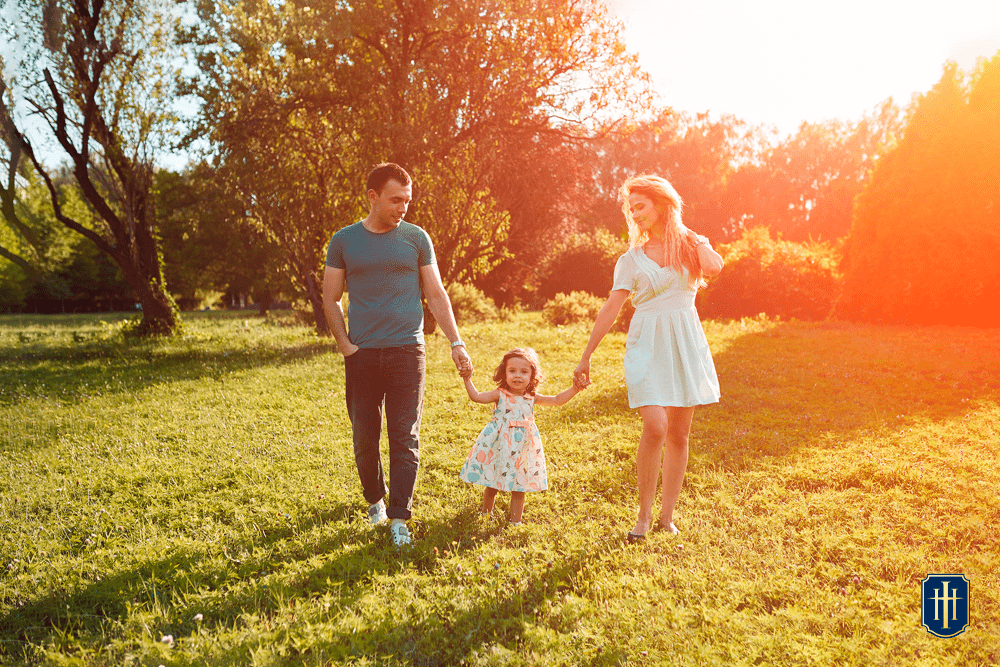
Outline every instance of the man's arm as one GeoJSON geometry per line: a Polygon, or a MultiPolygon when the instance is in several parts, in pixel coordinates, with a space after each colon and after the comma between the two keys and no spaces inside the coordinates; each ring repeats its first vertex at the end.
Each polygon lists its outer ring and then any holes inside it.
{"type": "Polygon", "coordinates": [[[345,286],[345,270],[326,266],[324,276],[323,299],[324,310],[328,323],[337,343],[337,347],[345,357],[354,353],[360,348],[350,342],[345,324],[344,315],[341,302],[345,286]]]}
{"type": "MultiPolygon", "coordinates": [[[[422,286],[427,303],[430,310],[445,336],[453,343],[460,340],[457,324],[455,320],[450,300],[445,290],[436,264],[420,266],[420,275],[422,286]]],[[[472,375],[472,361],[463,344],[452,348],[453,361],[464,378],[472,375]]]]}

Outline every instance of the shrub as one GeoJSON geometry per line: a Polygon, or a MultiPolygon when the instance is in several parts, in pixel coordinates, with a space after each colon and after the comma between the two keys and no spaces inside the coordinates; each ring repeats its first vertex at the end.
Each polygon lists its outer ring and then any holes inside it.
{"type": "Polygon", "coordinates": [[[802,320],[826,319],[839,293],[841,278],[837,270],[837,253],[830,244],[817,242],[797,243],[771,238],[768,228],[758,227],[744,232],[743,236],[732,243],[719,246],[719,251],[727,264],[722,272],[701,295],[698,308],[701,316],[713,318],[740,318],[765,313],[771,317],[794,318],[802,320]]]}
{"type": "Polygon", "coordinates": [[[509,305],[500,306],[498,313],[498,320],[505,322],[514,321],[523,312],[521,306],[516,302],[509,305]]]}
{"type": "Polygon", "coordinates": [[[614,268],[618,258],[627,248],[627,244],[606,230],[600,229],[592,233],[571,235],[553,251],[543,270],[543,277],[539,284],[538,295],[543,300],[552,300],[557,294],[581,291],[603,297],[607,296],[612,285],[614,268]]]}
{"type": "Polygon", "coordinates": [[[542,315],[544,320],[553,325],[558,325],[581,322],[593,321],[604,303],[602,299],[586,292],[575,291],[568,294],[564,293],[558,294],[544,306],[542,315]]]}
{"type": "Polygon", "coordinates": [[[457,323],[461,325],[494,320],[500,315],[494,303],[481,291],[473,285],[454,282],[447,286],[447,291],[457,323]]]}

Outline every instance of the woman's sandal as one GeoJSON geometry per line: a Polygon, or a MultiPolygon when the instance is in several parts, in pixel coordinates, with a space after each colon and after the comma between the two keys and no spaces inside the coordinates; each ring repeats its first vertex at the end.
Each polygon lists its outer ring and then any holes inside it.
{"type": "Polygon", "coordinates": [[[626,540],[627,544],[634,544],[643,542],[646,538],[645,534],[638,535],[631,532],[631,531],[627,533],[626,540]]]}

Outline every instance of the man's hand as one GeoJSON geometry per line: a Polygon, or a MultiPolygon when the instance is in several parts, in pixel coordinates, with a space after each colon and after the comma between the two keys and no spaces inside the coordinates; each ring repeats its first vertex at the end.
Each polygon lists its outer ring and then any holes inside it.
{"type": "Polygon", "coordinates": [[[344,347],[340,349],[341,353],[345,358],[350,356],[357,352],[360,348],[352,343],[347,343],[344,347]]]}
{"type": "Polygon", "coordinates": [[[452,348],[452,357],[462,379],[470,377],[473,373],[473,366],[471,358],[464,346],[459,345],[452,348]]]}

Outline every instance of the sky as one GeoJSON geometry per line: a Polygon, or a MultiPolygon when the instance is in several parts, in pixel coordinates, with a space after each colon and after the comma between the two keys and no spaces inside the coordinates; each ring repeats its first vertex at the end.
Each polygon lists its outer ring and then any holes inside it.
{"type": "MultiPolygon", "coordinates": [[[[928,91],[940,78],[945,61],[952,58],[968,73],[974,68],[978,57],[991,57],[1000,51],[1000,0],[795,0],[607,0],[612,11],[623,21],[628,49],[639,54],[641,66],[651,75],[662,105],[689,112],[711,112],[713,119],[726,112],[751,123],[773,125],[784,135],[793,133],[802,122],[821,122],[828,119],[857,120],[891,95],[898,105],[907,105],[913,94],[928,91]]],[[[15,11],[14,0],[0,0],[0,14],[15,11]]],[[[178,156],[171,168],[182,166],[186,156],[178,156]]]]}
{"type": "Polygon", "coordinates": [[[752,123],[774,125],[782,135],[793,133],[803,121],[857,120],[890,96],[903,107],[910,101],[912,94],[926,92],[940,79],[945,61],[954,59],[965,72],[973,71],[978,57],[991,57],[1000,51],[1000,0],[698,0],[608,0],[609,8],[625,23],[625,37],[629,50],[639,55],[641,65],[651,75],[662,104],[684,112],[710,112],[713,119],[726,112],[752,123]]]}

